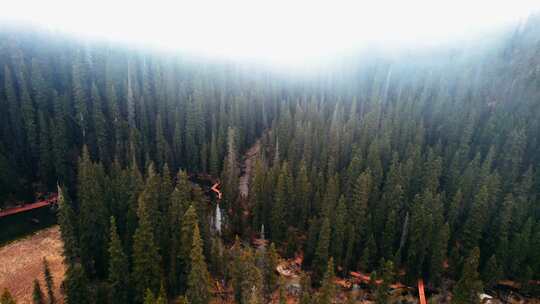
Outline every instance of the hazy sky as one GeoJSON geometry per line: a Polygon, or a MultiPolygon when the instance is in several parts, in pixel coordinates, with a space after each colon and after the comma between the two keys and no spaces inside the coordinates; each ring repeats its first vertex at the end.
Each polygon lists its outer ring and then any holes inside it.
{"type": "Polygon", "coordinates": [[[45,26],[71,33],[120,41],[151,45],[158,48],[177,49],[205,55],[231,58],[245,58],[283,64],[292,64],[316,62],[370,42],[391,46],[403,44],[411,45],[442,42],[478,33],[527,16],[529,12],[540,8],[540,0],[454,0],[450,1],[422,0],[393,1],[387,0],[352,1],[330,0],[326,1],[304,0],[234,0],[214,1],[204,0],[182,1],[168,1],[60,0],[37,1],[29,0],[8,0],[0,6],[0,21],[14,21],[45,26]]]}

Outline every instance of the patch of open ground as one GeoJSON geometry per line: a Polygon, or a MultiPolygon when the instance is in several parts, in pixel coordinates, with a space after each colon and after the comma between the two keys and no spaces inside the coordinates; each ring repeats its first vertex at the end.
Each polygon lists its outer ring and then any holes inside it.
{"type": "Polygon", "coordinates": [[[243,166],[243,173],[240,177],[239,182],[239,190],[241,197],[247,198],[249,191],[249,184],[251,180],[251,175],[253,167],[255,163],[255,160],[258,156],[260,152],[261,146],[260,139],[245,153],[243,166]]]}
{"type": "Polygon", "coordinates": [[[37,278],[39,279],[42,289],[46,294],[43,276],[43,259],[47,258],[54,281],[55,295],[59,303],[63,303],[60,291],[60,285],[64,277],[65,269],[63,262],[62,251],[63,244],[60,235],[59,226],[53,226],[53,227],[42,230],[32,235],[5,245],[0,248],[0,290],[7,288],[14,297],[18,304],[32,304],[32,299],[33,281],[37,278]]]}

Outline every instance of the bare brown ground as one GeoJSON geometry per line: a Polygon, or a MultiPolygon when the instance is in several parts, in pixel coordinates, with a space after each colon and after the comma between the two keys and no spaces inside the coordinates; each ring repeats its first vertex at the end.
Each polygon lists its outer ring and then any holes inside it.
{"type": "Polygon", "coordinates": [[[239,190],[241,197],[247,198],[249,191],[249,185],[251,178],[251,174],[255,161],[256,157],[258,156],[260,151],[261,145],[259,139],[245,154],[245,159],[243,164],[244,174],[240,176],[239,185],[239,190]]]}
{"type": "Polygon", "coordinates": [[[43,290],[46,294],[43,276],[43,258],[47,258],[54,281],[55,295],[59,303],[63,303],[62,297],[59,291],[60,285],[64,277],[65,269],[63,262],[62,251],[63,244],[60,237],[59,226],[53,226],[53,227],[42,230],[30,236],[6,245],[0,248],[0,290],[7,288],[14,297],[18,304],[32,304],[32,298],[33,282],[37,277],[43,290]]]}

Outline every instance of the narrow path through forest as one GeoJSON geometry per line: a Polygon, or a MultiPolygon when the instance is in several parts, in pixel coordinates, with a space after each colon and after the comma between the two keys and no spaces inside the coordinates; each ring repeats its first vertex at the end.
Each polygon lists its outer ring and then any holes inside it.
{"type": "Polygon", "coordinates": [[[259,154],[261,149],[261,143],[259,139],[248,149],[244,155],[244,159],[242,165],[242,174],[239,180],[239,193],[242,198],[247,198],[249,193],[249,185],[253,168],[256,158],[259,154]]]}

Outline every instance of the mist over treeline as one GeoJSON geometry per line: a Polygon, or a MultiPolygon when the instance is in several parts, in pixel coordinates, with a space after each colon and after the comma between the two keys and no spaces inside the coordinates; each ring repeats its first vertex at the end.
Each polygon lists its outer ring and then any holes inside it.
{"type": "MultiPolygon", "coordinates": [[[[35,192],[57,191],[57,184],[69,188],[74,198],[73,210],[63,215],[78,218],[61,222],[75,225],[68,246],[70,264],[82,259],[82,268],[92,282],[106,279],[110,265],[106,233],[112,228],[108,218],[114,215],[128,260],[127,270],[146,277],[135,280],[127,296],[141,302],[147,287],[157,295],[161,278],[165,278],[168,296],[187,293],[188,248],[179,259],[184,267],[176,274],[167,262],[176,255],[174,237],[183,233],[163,226],[159,218],[178,218],[178,227],[188,215],[190,233],[198,220],[211,276],[241,281],[220,268],[225,257],[216,257],[215,242],[205,219],[211,214],[196,190],[185,190],[185,202],[174,201],[172,176],[180,170],[207,173],[223,180],[223,209],[228,211],[223,239],[231,243],[236,235],[247,240],[263,226],[281,254],[289,257],[304,251],[306,269],[312,271],[312,281],[316,286],[324,277],[331,256],[340,276],[354,270],[383,273],[405,269],[408,283],[422,276],[436,289],[446,277],[458,282],[454,293],[470,300],[469,290],[479,290],[477,281],[487,287],[504,278],[521,282],[528,293],[538,293],[538,285],[528,284],[540,276],[540,18],[533,15],[520,27],[507,30],[487,41],[444,49],[401,52],[396,56],[367,51],[357,58],[350,54],[335,65],[307,74],[284,73],[265,66],[211,60],[92,42],[85,43],[56,34],[11,31],[0,33],[0,204],[30,198],[35,192]],[[247,198],[240,197],[236,184],[240,169],[240,155],[260,138],[263,154],[256,163],[247,198]],[[144,270],[135,244],[154,232],[157,250],[152,252],[156,268],[144,270]],[[151,227],[156,230],[136,237],[136,227],[151,227]],[[188,202],[198,202],[187,216],[188,202]]],[[[264,292],[275,290],[275,281],[269,283],[264,292]]],[[[176,182],[187,181],[181,172],[176,182]]]]}

